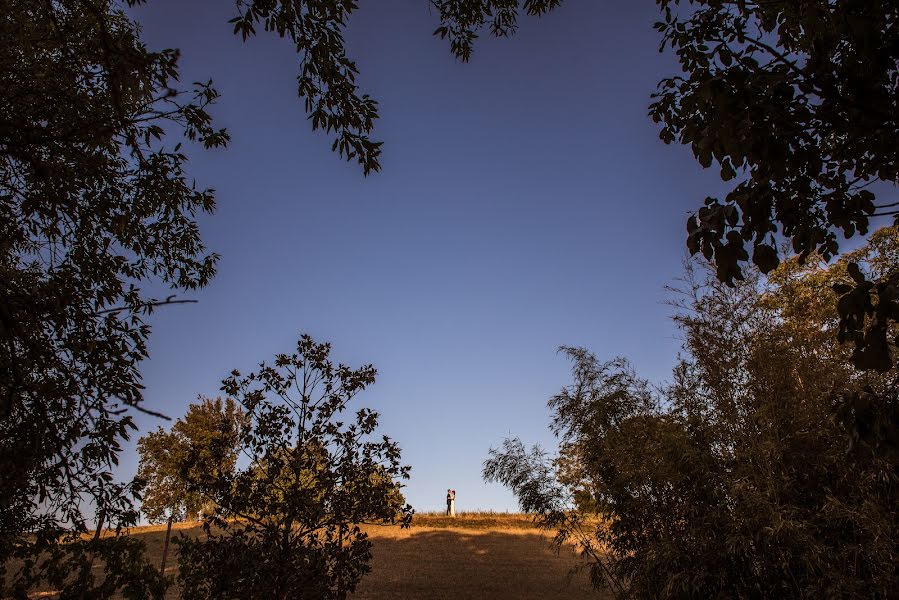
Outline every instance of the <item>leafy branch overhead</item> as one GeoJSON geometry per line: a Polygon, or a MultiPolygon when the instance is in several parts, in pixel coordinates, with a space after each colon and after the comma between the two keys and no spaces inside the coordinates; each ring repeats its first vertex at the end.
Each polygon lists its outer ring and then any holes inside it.
{"type": "MultiPolygon", "coordinates": [[[[828,260],[840,253],[839,239],[868,234],[878,218],[899,217],[899,197],[877,198],[878,184],[894,193],[899,168],[899,6],[889,1],[819,0],[796,2],[740,2],[656,0],[663,18],[654,26],[662,35],[660,51],[671,48],[679,62],[681,73],[660,81],[648,113],[661,126],[660,137],[665,143],[687,144],[705,169],[714,166],[733,187],[724,198],[708,197],[687,222],[688,251],[714,261],[717,277],[730,285],[744,277],[744,268],[751,261],[765,274],[779,265],[778,240],[786,237],[803,260],[814,252],[828,260]]],[[[895,319],[896,268],[883,278],[866,283],[859,277],[851,290],[841,288],[842,339],[856,344],[855,364],[860,368],[890,369],[895,361],[884,338],[895,319]]],[[[562,0],[433,0],[442,21],[435,34],[449,40],[453,54],[468,61],[479,32],[485,29],[497,37],[515,33],[519,12],[539,16],[559,6],[562,0]]]]}
{"type": "Polygon", "coordinates": [[[441,24],[435,31],[434,35],[449,41],[451,51],[455,57],[465,62],[470,61],[475,40],[479,37],[478,32],[485,27],[494,37],[507,37],[517,32],[519,11],[531,16],[541,16],[561,5],[562,0],[526,0],[522,3],[518,0],[430,0],[439,15],[441,24]]]}
{"type": "Polygon", "coordinates": [[[356,79],[358,69],[355,63],[347,57],[343,31],[352,12],[358,8],[355,0],[237,0],[239,15],[230,20],[235,34],[239,34],[244,41],[257,34],[257,27],[292,41],[299,59],[298,93],[303,99],[313,130],[322,129],[335,137],[331,148],[348,161],[355,159],[362,167],[365,175],[380,169],[381,142],[369,138],[378,115],[377,102],[366,94],[360,94],[356,79]]]}
{"type": "Polygon", "coordinates": [[[893,367],[896,350],[899,345],[899,291],[899,255],[895,251],[896,228],[883,228],[873,234],[868,246],[847,254],[840,262],[845,263],[846,276],[832,287],[839,296],[837,308],[840,318],[838,339],[845,343],[851,342],[854,348],[852,359],[856,367],[863,370],[873,369],[884,373],[893,367]],[[877,260],[871,260],[871,247],[879,252],[877,260]]]}
{"type": "MultiPolygon", "coordinates": [[[[273,33],[291,42],[299,59],[298,94],[304,101],[304,107],[314,130],[322,130],[333,136],[332,150],[348,161],[355,160],[362,168],[365,175],[379,171],[382,142],[372,139],[372,132],[379,115],[377,101],[360,91],[356,79],[359,73],[356,63],[347,56],[344,31],[351,16],[359,8],[356,0],[237,0],[238,15],[230,20],[234,33],[245,41],[262,31],[273,33]]],[[[488,25],[493,36],[506,37],[517,29],[518,0],[487,0],[483,2],[466,0],[430,0],[440,17],[441,25],[434,33],[443,39],[449,39],[452,53],[461,60],[469,61],[479,29],[488,25]]],[[[563,0],[525,0],[521,8],[529,15],[541,15],[560,5],[563,0]]]]}
{"type": "Polygon", "coordinates": [[[767,273],[777,265],[774,234],[790,237],[794,251],[805,257],[816,251],[826,259],[839,253],[837,231],[847,238],[868,232],[873,217],[896,214],[891,205],[878,204],[871,183],[896,181],[899,157],[894,140],[899,132],[897,61],[899,57],[899,8],[892,3],[851,1],[809,2],[726,3],[702,0],[688,10],[669,0],[659,0],[664,19],[654,25],[662,34],[661,50],[669,46],[678,57],[683,74],[661,80],[649,114],[662,125],[661,140],[689,145],[703,167],[718,166],[722,179],[736,183],[724,199],[712,198],[688,222],[688,242],[691,252],[701,252],[716,261],[719,277],[728,282],[742,277],[741,262],[747,262],[749,249],[758,268],[767,273]]]}
{"type": "MultiPolygon", "coordinates": [[[[729,3],[701,0],[687,9],[672,0],[658,0],[664,17],[655,27],[663,34],[661,49],[669,47],[677,54],[683,74],[661,80],[650,109],[651,117],[662,125],[661,140],[689,145],[703,167],[717,166],[723,179],[735,183],[724,199],[709,197],[687,223],[688,250],[714,260],[720,280],[730,283],[743,278],[744,263],[751,260],[766,274],[780,264],[775,242],[784,235],[803,260],[814,252],[828,260],[840,252],[838,234],[846,238],[868,233],[876,217],[899,216],[897,197],[878,200],[875,183],[896,184],[899,173],[899,68],[899,6],[891,2],[859,2],[852,0],[801,2],[729,3]]],[[[856,267],[851,286],[840,286],[840,340],[855,343],[854,363],[860,369],[888,370],[895,362],[887,339],[889,326],[897,320],[896,267],[871,282],[856,267]]]]}

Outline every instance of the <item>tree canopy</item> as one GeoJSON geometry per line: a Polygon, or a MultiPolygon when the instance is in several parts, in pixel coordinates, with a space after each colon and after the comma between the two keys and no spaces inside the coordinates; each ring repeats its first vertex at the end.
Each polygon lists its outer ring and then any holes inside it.
{"type": "MultiPolygon", "coordinates": [[[[815,253],[827,260],[839,253],[839,239],[868,233],[876,218],[899,214],[894,184],[899,183],[899,151],[895,143],[899,126],[899,4],[892,1],[735,2],[701,1],[686,8],[668,0],[659,0],[664,19],[655,26],[663,34],[662,47],[674,49],[684,74],[662,79],[649,112],[662,126],[661,139],[690,146],[696,159],[706,168],[716,164],[723,180],[735,183],[724,199],[709,197],[687,223],[688,248],[715,261],[718,277],[728,283],[741,278],[751,248],[752,260],[764,274],[778,266],[777,237],[787,237],[802,260],[815,253]],[[880,201],[873,183],[892,184],[891,193],[880,201]]],[[[889,324],[899,320],[899,270],[894,269],[871,282],[861,270],[853,268],[853,283],[840,288],[841,340],[855,343],[854,364],[859,368],[886,371],[894,365],[895,339],[889,336],[889,324]]]]}
{"type": "MultiPolygon", "coordinates": [[[[899,198],[892,197],[899,178],[899,149],[895,143],[899,130],[899,5],[893,0],[809,0],[800,2],[695,0],[656,0],[663,18],[654,25],[662,37],[659,51],[672,50],[682,72],[660,80],[648,113],[661,126],[660,137],[665,143],[686,144],[703,168],[717,167],[723,180],[734,185],[724,198],[707,197],[687,221],[687,247],[715,262],[717,277],[731,285],[744,277],[745,264],[751,261],[765,274],[780,263],[779,239],[790,240],[794,252],[804,259],[815,253],[827,260],[840,253],[840,240],[869,233],[879,217],[899,216],[899,198]],[[888,197],[878,200],[878,183],[891,185],[888,197]]],[[[854,363],[859,369],[889,370],[895,363],[895,339],[889,335],[889,324],[899,320],[899,270],[871,282],[859,269],[848,288],[841,288],[841,340],[855,344],[854,363]]],[[[501,38],[516,32],[519,13],[539,16],[562,5],[562,0],[433,0],[442,21],[435,34],[449,40],[453,54],[468,61],[479,33],[484,31],[501,38]]]]}
{"type": "Polygon", "coordinates": [[[897,63],[899,59],[899,5],[893,2],[861,2],[854,0],[807,2],[696,2],[695,11],[661,0],[663,19],[655,26],[663,35],[662,48],[669,47],[677,54],[683,74],[661,80],[650,113],[662,126],[662,140],[689,145],[702,166],[718,165],[722,179],[735,185],[724,199],[709,198],[688,225],[690,249],[714,259],[721,279],[729,282],[742,275],[738,263],[748,260],[747,246],[753,250],[752,261],[765,273],[777,266],[776,233],[790,238],[794,251],[804,258],[816,252],[827,260],[839,252],[838,232],[847,238],[868,232],[873,216],[895,214],[893,198],[879,204],[870,184],[879,181],[895,183],[899,174],[899,154],[893,141],[899,126],[897,63]]]}
{"type": "Polygon", "coordinates": [[[572,362],[572,382],[549,400],[553,430],[560,438],[561,461],[514,438],[490,454],[484,469],[485,478],[504,483],[516,493],[524,510],[534,512],[543,526],[556,532],[558,541],[577,541],[593,564],[594,581],[620,598],[741,597],[893,597],[896,592],[897,486],[896,471],[899,443],[889,424],[899,418],[896,377],[856,371],[846,359],[851,350],[838,344],[833,333],[839,322],[832,285],[847,280],[847,264],[854,260],[890,265],[899,246],[897,230],[883,230],[870,245],[826,269],[821,258],[785,261],[764,283],[757,271],[748,270],[746,280],[730,288],[714,278],[713,267],[692,264],[681,283],[676,317],[685,341],[670,384],[656,387],[639,377],[625,359],[602,361],[584,348],[562,348],[572,362]],[[854,419],[860,414],[869,424],[860,437],[854,419]]]}
{"type": "Polygon", "coordinates": [[[401,493],[401,482],[408,477],[410,467],[402,465],[399,446],[387,436],[377,436],[378,414],[364,407],[347,414],[348,405],[355,395],[374,383],[376,371],[370,364],[356,369],[330,361],[330,346],[303,335],[292,354],[278,354],[272,364],[261,363],[258,370],[245,375],[235,371],[221,383],[223,392],[239,401],[249,419],[239,438],[239,449],[251,462],[233,474],[223,471],[201,488],[216,503],[215,513],[205,520],[206,539],[178,539],[182,597],[190,599],[307,597],[314,598],[345,598],[369,569],[371,544],[359,526],[368,523],[409,525],[412,513],[401,493]]]}
{"type": "Polygon", "coordinates": [[[0,217],[0,472],[0,563],[22,540],[20,533],[44,531],[50,541],[66,529],[81,532],[88,527],[82,509],[90,506],[100,523],[126,522],[133,518],[127,486],[116,485],[111,474],[123,442],[134,429],[132,411],[141,407],[140,361],[147,356],[145,316],[162,301],[149,296],[140,288],[150,280],[178,291],[204,286],[214,274],[217,256],[205,250],[194,218],[215,208],[213,192],[195,187],[184,171],[186,159],[176,140],[194,141],[208,148],[226,145],[227,133],[213,128],[207,109],[218,95],[207,83],[190,90],[177,90],[178,52],[148,50],[139,39],[138,26],[114,2],[12,0],[0,20],[0,217]]]}
{"type": "Polygon", "coordinates": [[[142,437],[138,443],[139,465],[137,477],[142,487],[141,510],[151,523],[162,522],[171,517],[178,519],[196,519],[210,500],[198,491],[206,482],[230,475],[235,468],[238,455],[237,445],[245,419],[243,412],[231,398],[213,400],[201,397],[199,402],[190,405],[185,416],[178,419],[168,432],[160,428],[142,437]]]}

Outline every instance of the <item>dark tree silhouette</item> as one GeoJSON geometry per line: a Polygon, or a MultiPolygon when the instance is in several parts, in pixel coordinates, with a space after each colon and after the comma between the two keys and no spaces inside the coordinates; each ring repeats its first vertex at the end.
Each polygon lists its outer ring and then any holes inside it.
{"type": "MultiPolygon", "coordinates": [[[[10,0],[0,20],[0,255],[0,473],[0,564],[52,550],[61,539],[79,540],[90,529],[133,523],[132,487],[114,482],[111,472],[122,444],[133,430],[133,411],[143,410],[140,363],[147,355],[147,314],[159,306],[180,300],[152,298],[142,290],[152,283],[179,293],[205,286],[214,275],[218,256],[205,250],[195,219],[215,209],[214,192],[192,184],[181,142],[212,148],[227,145],[228,133],[214,127],[207,107],[219,97],[210,82],[186,90],[178,84],[178,51],[150,51],[140,40],[137,24],[122,10],[143,0],[10,0]]],[[[687,4],[658,0],[664,18],[657,27],[678,56],[684,73],[662,81],[651,108],[666,142],[688,143],[702,165],[716,164],[735,187],[724,199],[711,199],[688,221],[688,247],[714,259],[724,282],[739,280],[749,256],[765,272],[778,265],[773,235],[785,235],[803,257],[814,251],[827,258],[839,252],[837,232],[847,237],[869,230],[872,218],[895,213],[896,199],[877,200],[869,184],[897,180],[897,4],[884,0],[822,0],[795,2],[725,2],[702,0],[687,4]]],[[[262,30],[291,40],[298,60],[298,89],[313,129],[325,129],[338,155],[357,162],[365,174],[379,170],[380,143],[371,137],[378,115],[376,102],[356,86],[357,67],[346,53],[343,32],[357,7],[355,0],[237,0],[233,29],[245,39],[262,30]]],[[[885,372],[894,365],[896,320],[899,316],[899,272],[894,268],[878,276],[850,266],[851,281],[839,284],[840,339],[854,343],[856,366],[885,372]]],[[[560,6],[562,0],[431,0],[440,22],[434,34],[449,41],[451,53],[465,62],[480,31],[499,37],[514,34],[520,13],[540,16],[560,6]]],[[[4,582],[21,587],[18,575],[4,573],[4,582]]]]}
{"type": "MultiPolygon", "coordinates": [[[[839,253],[838,232],[845,238],[867,233],[874,217],[896,215],[899,198],[878,199],[870,186],[877,182],[896,184],[899,176],[899,149],[895,143],[899,128],[899,5],[891,1],[716,2],[703,0],[688,9],[668,0],[660,0],[664,20],[655,25],[663,36],[662,46],[674,49],[684,73],[661,81],[649,113],[662,125],[661,139],[688,145],[704,168],[716,164],[723,180],[735,182],[725,199],[711,198],[688,221],[688,248],[715,261],[718,277],[729,284],[743,276],[741,264],[750,259],[766,274],[779,264],[775,235],[785,235],[803,260],[815,251],[826,260],[839,253]]],[[[852,269],[854,285],[840,289],[841,341],[853,341],[857,349],[852,358],[858,368],[886,371],[894,364],[889,324],[899,318],[899,271],[894,270],[872,284],[859,269],[852,269]]]]}
{"type": "Polygon", "coordinates": [[[408,477],[409,467],[400,464],[400,447],[387,436],[375,437],[378,414],[363,407],[347,415],[348,404],[357,393],[374,383],[376,371],[370,364],[357,369],[331,363],[330,346],[302,336],[293,354],[276,355],[273,365],[261,364],[258,370],[245,376],[236,371],[223,381],[222,391],[242,404],[250,420],[240,439],[240,449],[250,464],[233,475],[223,471],[220,478],[203,487],[218,508],[205,522],[206,539],[179,538],[180,579],[184,599],[346,598],[369,568],[371,545],[359,526],[368,523],[409,525],[413,509],[404,503],[400,482],[408,477]]]}
{"type": "Polygon", "coordinates": [[[832,284],[846,281],[849,261],[866,262],[874,271],[897,258],[899,232],[886,228],[865,248],[824,269],[820,256],[804,266],[794,258],[782,263],[764,284],[757,270],[748,270],[746,280],[729,287],[717,280],[712,270],[693,267],[686,272],[677,317],[685,344],[669,385],[659,388],[638,377],[626,360],[601,361],[583,348],[562,348],[572,363],[572,381],[549,401],[552,431],[559,436],[564,462],[512,439],[491,453],[484,466],[484,478],[507,485],[542,526],[557,533],[557,542],[576,541],[591,561],[594,581],[620,598],[747,597],[759,598],[838,597],[892,598],[898,590],[895,541],[898,534],[896,473],[899,445],[889,425],[899,418],[896,378],[874,372],[858,373],[846,359],[851,350],[838,344],[831,332],[840,319],[833,305],[832,284]],[[863,411],[868,425],[859,436],[853,411],[863,411]],[[858,394],[862,401],[846,407],[841,394],[858,394]]]}
{"type": "MultiPolygon", "coordinates": [[[[25,560],[65,539],[77,541],[64,551],[75,552],[92,513],[96,529],[134,522],[130,487],[114,483],[111,473],[121,446],[133,429],[132,412],[141,408],[140,361],[147,356],[145,315],[166,301],[145,296],[140,284],[153,280],[176,291],[200,288],[213,276],[217,257],[205,251],[195,221],[196,215],[214,210],[213,192],[195,188],[183,171],[186,159],[175,143],[179,137],[210,148],[225,145],[228,135],[212,127],[206,108],[218,95],[208,84],[189,91],[176,91],[178,54],[174,51],[151,52],[139,41],[137,28],[116,5],[106,1],[10,1],[0,17],[0,285],[0,497],[0,565],[13,555],[25,560]],[[171,136],[171,145],[162,144],[163,127],[171,136]]],[[[4,572],[4,579],[17,587],[17,574],[4,572]]],[[[118,543],[99,538],[94,545],[118,543]]],[[[103,561],[114,569],[116,560],[103,561]]]]}

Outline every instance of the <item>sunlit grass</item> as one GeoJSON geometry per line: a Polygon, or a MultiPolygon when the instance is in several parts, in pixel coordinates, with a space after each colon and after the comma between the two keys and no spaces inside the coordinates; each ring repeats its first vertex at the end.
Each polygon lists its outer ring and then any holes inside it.
{"type": "MultiPolygon", "coordinates": [[[[537,529],[530,515],[484,511],[458,513],[454,518],[438,512],[419,513],[414,516],[411,529],[402,529],[398,526],[363,526],[373,544],[372,571],[364,577],[359,589],[351,597],[355,600],[488,598],[502,600],[523,598],[573,600],[605,597],[590,588],[587,574],[582,572],[570,577],[571,570],[582,563],[573,548],[565,546],[559,554],[551,550],[550,535],[537,529]]],[[[149,562],[160,565],[166,524],[131,528],[128,532],[146,543],[149,562]]],[[[172,536],[199,536],[203,534],[200,522],[173,523],[172,536]]],[[[173,544],[170,549],[166,573],[174,578],[177,573],[177,549],[173,544]]],[[[177,583],[169,591],[167,598],[173,600],[179,597],[177,583]]],[[[54,593],[40,590],[33,597],[54,597],[54,593]]]]}

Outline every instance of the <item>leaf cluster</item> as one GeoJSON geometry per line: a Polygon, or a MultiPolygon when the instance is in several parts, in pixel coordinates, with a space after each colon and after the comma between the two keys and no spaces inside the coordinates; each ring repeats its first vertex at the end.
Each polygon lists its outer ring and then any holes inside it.
{"type": "Polygon", "coordinates": [[[471,59],[474,44],[483,28],[487,28],[493,37],[509,37],[517,31],[519,13],[523,12],[529,16],[542,16],[561,5],[561,0],[431,0],[432,5],[439,15],[441,24],[435,31],[434,35],[449,41],[452,54],[458,59],[467,62],[471,59]]]}
{"type": "Polygon", "coordinates": [[[775,235],[790,238],[794,251],[804,258],[815,252],[827,259],[839,253],[837,231],[847,238],[868,232],[874,216],[895,214],[894,203],[878,204],[870,185],[877,181],[896,183],[899,172],[899,155],[893,142],[897,134],[899,34],[899,5],[891,1],[726,2],[707,0],[686,3],[658,0],[664,18],[654,26],[663,35],[660,50],[670,47],[677,56],[683,74],[661,80],[649,111],[652,118],[661,124],[661,140],[689,145],[699,163],[707,169],[716,163],[723,180],[735,182],[725,199],[707,198],[704,206],[688,218],[688,248],[716,263],[718,277],[729,283],[744,277],[742,264],[750,260],[766,274],[779,264],[775,235]]]}
{"type": "MultiPolygon", "coordinates": [[[[872,184],[897,182],[899,155],[895,142],[899,128],[899,5],[892,0],[804,0],[800,2],[695,0],[656,0],[663,18],[653,26],[663,36],[658,50],[672,49],[682,73],[660,80],[648,113],[661,126],[660,137],[664,142],[689,145],[696,159],[705,169],[717,165],[722,179],[734,185],[724,198],[710,197],[687,220],[687,245],[691,254],[700,254],[715,264],[717,277],[730,285],[744,278],[745,264],[750,262],[763,273],[770,273],[780,262],[777,241],[786,237],[803,260],[814,254],[828,260],[840,253],[838,233],[845,238],[867,234],[877,217],[899,216],[899,202],[891,198],[879,203],[872,184]]],[[[896,321],[897,268],[880,280],[868,282],[860,272],[853,287],[842,291],[840,341],[852,340],[857,348],[852,360],[858,368],[885,371],[894,366],[886,333],[896,321]]],[[[562,0],[432,0],[442,22],[434,34],[450,41],[451,52],[464,62],[470,59],[479,32],[486,28],[497,38],[515,34],[520,12],[538,16],[557,8],[562,0]]]]}
{"type": "Polygon", "coordinates": [[[899,343],[896,326],[899,321],[899,271],[890,272],[871,281],[856,263],[850,262],[847,269],[853,283],[834,283],[834,290],[841,295],[837,307],[841,319],[838,339],[842,342],[852,342],[855,348],[852,359],[858,369],[872,369],[882,372],[887,372],[895,366],[896,347],[899,343]]]}
{"type": "Polygon", "coordinates": [[[98,600],[116,598],[123,598],[127,600],[163,599],[169,582],[157,569],[146,563],[143,544],[135,538],[124,535],[91,538],[67,537],[60,543],[41,545],[42,553],[34,553],[34,547],[23,547],[14,555],[19,564],[13,586],[2,590],[3,597],[24,600],[34,597],[33,588],[41,584],[63,592],[58,596],[63,600],[89,598],[98,600]]]}
{"type": "Polygon", "coordinates": [[[310,0],[299,2],[292,0],[237,0],[238,15],[231,20],[234,33],[241,36],[244,41],[257,34],[257,27],[287,39],[292,43],[299,60],[298,91],[314,130],[322,129],[335,137],[331,148],[348,161],[355,159],[363,169],[364,174],[380,170],[381,143],[371,139],[370,134],[378,117],[377,102],[368,95],[360,93],[356,80],[358,69],[354,61],[348,59],[343,32],[349,18],[358,6],[354,0],[310,0]]]}

